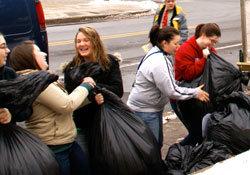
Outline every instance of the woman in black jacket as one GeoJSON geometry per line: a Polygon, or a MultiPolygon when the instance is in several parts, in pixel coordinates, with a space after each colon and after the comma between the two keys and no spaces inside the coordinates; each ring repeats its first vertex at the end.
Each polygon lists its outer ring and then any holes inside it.
{"type": "MultiPolygon", "coordinates": [[[[105,88],[116,94],[117,96],[122,97],[123,93],[123,86],[121,74],[119,66],[118,58],[110,54],[106,53],[103,43],[98,33],[94,28],[88,27],[80,27],[76,33],[75,42],[76,54],[71,62],[67,66],[64,70],[64,81],[66,90],[70,93],[75,88],[72,82],[75,82],[70,75],[71,71],[78,67],[83,63],[89,62],[96,63],[104,68],[104,72],[96,77],[93,77],[96,83],[96,85],[102,88],[105,88]]],[[[75,111],[73,115],[76,126],[78,129],[77,137],[77,141],[82,147],[87,154],[88,152],[88,141],[89,131],[91,124],[91,120],[94,116],[96,112],[97,107],[98,107],[96,103],[92,103],[79,109],[75,111]]]]}
{"type": "MultiPolygon", "coordinates": [[[[10,51],[7,46],[6,42],[2,33],[0,33],[0,80],[9,80],[14,79],[18,76],[15,71],[15,70],[11,68],[6,66],[6,62],[7,56],[8,55],[10,51]]],[[[1,122],[1,116],[3,116],[5,118],[11,118],[11,120],[12,123],[19,122],[23,121],[29,117],[32,113],[33,112],[31,107],[28,107],[20,112],[19,114],[14,114],[10,111],[6,110],[8,109],[2,108],[0,110],[0,124],[1,122]]],[[[10,122],[10,119],[2,119],[5,121],[9,121],[1,124],[5,124],[9,122],[10,122]]]]}

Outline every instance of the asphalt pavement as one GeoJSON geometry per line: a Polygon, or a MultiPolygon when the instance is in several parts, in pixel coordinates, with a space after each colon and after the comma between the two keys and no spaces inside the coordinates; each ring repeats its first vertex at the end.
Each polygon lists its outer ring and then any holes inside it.
{"type": "MultiPolygon", "coordinates": [[[[79,23],[96,22],[116,18],[120,18],[138,15],[148,15],[156,12],[152,11],[152,6],[156,4],[147,6],[134,3],[117,3],[123,1],[119,1],[116,3],[109,3],[109,1],[100,1],[100,4],[96,3],[93,3],[89,0],[41,0],[44,11],[47,26],[48,25],[65,25],[68,23],[79,23]]],[[[180,138],[184,138],[187,132],[185,128],[180,121],[176,118],[172,118],[171,120],[166,120],[167,122],[163,124],[164,136],[164,141],[162,151],[162,157],[165,158],[169,147],[176,142],[180,138]]],[[[164,116],[169,116],[174,113],[170,110],[164,112],[164,116]]],[[[154,1],[159,5],[162,1],[154,1]]],[[[127,100],[127,94],[123,99],[127,100]]]]}

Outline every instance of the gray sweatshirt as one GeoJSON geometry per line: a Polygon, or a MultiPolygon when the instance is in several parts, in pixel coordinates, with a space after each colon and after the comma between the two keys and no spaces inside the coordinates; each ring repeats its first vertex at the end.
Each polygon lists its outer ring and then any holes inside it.
{"type": "Polygon", "coordinates": [[[128,98],[127,105],[133,110],[139,112],[158,112],[164,109],[164,106],[169,102],[169,98],[179,100],[186,100],[192,98],[196,98],[198,95],[198,88],[192,88],[180,87],[176,84],[174,75],[173,59],[171,55],[167,55],[162,52],[156,45],[150,50],[144,58],[143,62],[139,68],[136,75],[136,80],[131,92],[128,98]]]}

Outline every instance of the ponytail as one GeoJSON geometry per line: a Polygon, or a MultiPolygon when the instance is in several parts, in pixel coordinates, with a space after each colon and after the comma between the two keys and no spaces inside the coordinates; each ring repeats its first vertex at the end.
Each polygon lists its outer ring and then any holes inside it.
{"type": "Polygon", "coordinates": [[[157,44],[157,39],[160,28],[158,24],[154,24],[156,25],[153,25],[150,31],[149,35],[151,44],[154,46],[157,44]]]}
{"type": "Polygon", "coordinates": [[[216,23],[208,23],[206,24],[201,24],[197,25],[196,29],[195,30],[195,37],[198,38],[203,34],[208,37],[211,37],[215,35],[215,36],[220,37],[221,35],[221,31],[219,27],[216,23]]]}
{"type": "Polygon", "coordinates": [[[158,24],[154,24],[156,25],[153,25],[151,29],[149,34],[150,40],[150,41],[154,47],[155,45],[158,46],[161,50],[161,42],[165,40],[165,41],[169,42],[173,39],[175,35],[180,35],[180,32],[173,27],[169,26],[163,27],[161,30],[158,24]]]}

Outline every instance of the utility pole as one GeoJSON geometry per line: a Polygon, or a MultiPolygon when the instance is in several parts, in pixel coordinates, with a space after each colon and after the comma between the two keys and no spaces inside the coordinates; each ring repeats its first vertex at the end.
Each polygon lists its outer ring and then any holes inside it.
{"type": "Polygon", "coordinates": [[[243,62],[247,62],[250,61],[250,0],[240,0],[241,12],[241,19],[242,37],[243,55],[243,62]]]}
{"type": "Polygon", "coordinates": [[[242,35],[242,50],[240,50],[239,57],[240,55],[239,62],[237,62],[238,67],[243,71],[247,71],[250,72],[250,0],[240,0],[241,21],[242,35]]]}

